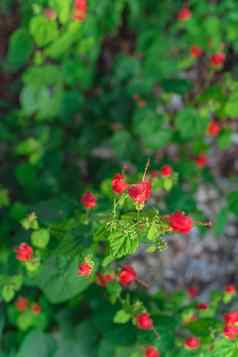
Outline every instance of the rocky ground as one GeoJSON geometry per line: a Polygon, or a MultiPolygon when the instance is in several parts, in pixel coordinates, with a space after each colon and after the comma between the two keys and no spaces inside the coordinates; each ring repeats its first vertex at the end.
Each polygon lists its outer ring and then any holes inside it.
{"type": "MultiPolygon", "coordinates": [[[[133,257],[131,261],[143,280],[149,283],[151,290],[156,290],[159,286],[169,290],[184,288],[191,286],[197,286],[200,290],[202,296],[206,299],[210,290],[223,289],[225,284],[237,281],[236,273],[238,265],[238,227],[235,218],[231,216],[222,236],[216,238],[211,230],[208,230],[205,236],[200,236],[199,231],[195,228],[189,236],[174,236],[168,237],[168,248],[164,253],[150,254],[144,254],[143,248],[136,256],[133,257]]],[[[198,206],[203,210],[207,217],[212,218],[217,211],[222,202],[218,194],[213,188],[202,185],[197,193],[197,198],[198,206]]]]}

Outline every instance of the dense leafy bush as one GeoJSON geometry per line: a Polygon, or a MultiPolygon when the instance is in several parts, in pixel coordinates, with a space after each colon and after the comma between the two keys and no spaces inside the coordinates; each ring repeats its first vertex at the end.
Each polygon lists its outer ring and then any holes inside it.
{"type": "Polygon", "coordinates": [[[132,266],[123,260],[142,247],[148,255],[166,248],[168,236],[174,233],[188,234],[193,228],[201,233],[211,228],[217,236],[222,235],[231,214],[238,215],[236,173],[232,158],[236,143],[237,91],[238,86],[236,61],[238,12],[236,0],[183,2],[142,0],[101,0],[40,0],[15,2],[4,0],[0,5],[0,24],[2,31],[1,91],[0,110],[3,119],[0,124],[1,185],[0,190],[1,223],[0,278],[2,307],[1,320],[1,357],[51,357],[71,356],[110,357],[206,356],[237,356],[238,319],[235,302],[236,291],[233,285],[213,294],[208,305],[200,301],[194,286],[186,292],[167,293],[160,290],[152,294],[132,266]],[[207,217],[196,203],[195,196],[201,183],[213,186],[220,193],[222,205],[216,217],[207,217]],[[229,162],[221,172],[217,172],[216,158],[220,152],[231,153],[229,162]],[[229,179],[228,187],[218,180],[218,174],[229,179]]]}

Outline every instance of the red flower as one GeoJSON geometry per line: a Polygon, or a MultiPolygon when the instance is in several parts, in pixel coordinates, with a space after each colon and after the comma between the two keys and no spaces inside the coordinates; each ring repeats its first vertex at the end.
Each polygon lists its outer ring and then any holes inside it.
{"type": "Polygon", "coordinates": [[[137,314],[136,320],[136,324],[139,329],[144,330],[148,330],[152,329],[154,325],[153,322],[153,321],[148,313],[142,313],[138,315],[137,314]]]}
{"type": "Polygon", "coordinates": [[[124,265],[120,273],[119,274],[119,281],[122,286],[126,286],[132,283],[136,280],[137,276],[137,274],[133,267],[129,265],[124,265]]]}
{"type": "Polygon", "coordinates": [[[96,197],[90,192],[85,192],[81,198],[80,202],[81,202],[86,209],[90,209],[95,207],[96,205],[96,201],[97,203],[96,197]]]}
{"type": "Polygon", "coordinates": [[[190,337],[186,339],[184,343],[184,346],[188,349],[193,349],[191,350],[197,349],[200,345],[200,340],[196,337],[190,337]]]}
{"type": "Polygon", "coordinates": [[[90,263],[86,262],[85,262],[81,264],[80,264],[78,268],[78,274],[79,276],[83,276],[87,277],[91,275],[93,268],[93,267],[90,263]]]}
{"type": "Polygon", "coordinates": [[[231,284],[229,286],[228,284],[225,288],[225,292],[229,294],[235,294],[236,293],[236,289],[235,285],[231,284]]]}
{"type": "Polygon", "coordinates": [[[128,184],[123,180],[125,180],[125,176],[124,175],[119,173],[114,176],[112,180],[112,190],[116,193],[120,194],[124,192],[128,187],[128,184]]]}
{"type": "Polygon", "coordinates": [[[33,250],[31,246],[26,243],[22,243],[15,249],[16,255],[16,259],[20,261],[28,261],[32,259],[33,254],[33,250]]]}
{"type": "Polygon", "coordinates": [[[179,233],[188,234],[191,230],[193,226],[193,222],[191,217],[181,212],[177,211],[176,213],[169,215],[168,220],[169,224],[173,231],[179,233]]]}
{"type": "Polygon", "coordinates": [[[202,168],[207,165],[208,160],[206,155],[201,153],[202,154],[199,154],[195,160],[195,162],[197,166],[197,167],[202,168]]]}
{"type": "Polygon", "coordinates": [[[234,325],[238,323],[238,311],[230,311],[232,312],[225,313],[224,316],[224,321],[226,326],[230,326],[234,325]]]}
{"type": "Polygon", "coordinates": [[[86,18],[87,10],[87,0],[75,0],[74,7],[74,20],[78,21],[82,21],[86,18]]]}
{"type": "Polygon", "coordinates": [[[220,132],[220,127],[219,123],[215,120],[212,120],[209,124],[208,129],[208,133],[210,136],[214,136],[214,137],[218,135],[220,132]]]}
{"type": "Polygon", "coordinates": [[[39,314],[41,311],[42,310],[40,305],[38,303],[34,303],[31,308],[32,312],[35,314],[39,314]]]}
{"type": "Polygon", "coordinates": [[[172,170],[171,166],[167,165],[165,165],[161,168],[160,173],[161,171],[161,176],[166,177],[171,176],[173,172],[173,168],[172,170]]]}
{"type": "Polygon", "coordinates": [[[223,332],[224,336],[230,340],[232,340],[236,339],[236,338],[238,334],[238,327],[232,326],[228,326],[226,325],[223,332]]]}
{"type": "Polygon", "coordinates": [[[198,288],[194,287],[191,287],[187,289],[187,292],[190,298],[192,299],[198,296],[199,290],[198,292],[198,288]]]}
{"type": "Polygon", "coordinates": [[[201,57],[203,54],[203,50],[199,47],[195,45],[194,44],[191,48],[191,53],[192,57],[197,58],[201,57]]]}
{"type": "Polygon", "coordinates": [[[191,18],[192,14],[190,10],[187,6],[184,6],[179,12],[177,16],[178,20],[185,21],[191,18]]]}
{"type": "Polygon", "coordinates": [[[158,351],[156,347],[152,346],[148,346],[145,351],[145,352],[144,356],[147,357],[160,357],[160,352],[158,351]]]}
{"type": "Polygon", "coordinates": [[[212,65],[212,66],[216,67],[221,66],[224,64],[225,60],[225,54],[221,52],[215,54],[210,57],[210,61],[212,65]]]}
{"type": "Polygon", "coordinates": [[[22,312],[26,310],[28,306],[28,299],[24,297],[20,297],[16,300],[15,305],[18,311],[22,312]]]}
{"type": "Polygon", "coordinates": [[[142,181],[142,182],[129,186],[128,193],[131,198],[138,204],[144,204],[144,202],[150,198],[152,187],[151,188],[151,183],[148,181],[142,181]]]}
{"type": "Polygon", "coordinates": [[[97,273],[97,284],[104,288],[106,288],[108,282],[112,281],[114,277],[112,276],[114,275],[108,274],[97,273]]]}
{"type": "Polygon", "coordinates": [[[202,310],[207,310],[208,308],[208,304],[206,303],[201,303],[197,304],[197,309],[202,310]]]}

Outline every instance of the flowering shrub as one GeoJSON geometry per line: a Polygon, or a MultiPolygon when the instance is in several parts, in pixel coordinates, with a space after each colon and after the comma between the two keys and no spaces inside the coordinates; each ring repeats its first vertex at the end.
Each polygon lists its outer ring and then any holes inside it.
{"type": "Polygon", "coordinates": [[[238,195],[235,183],[236,164],[220,176],[229,180],[224,191],[217,179],[216,159],[222,153],[233,152],[236,144],[237,92],[236,64],[237,50],[237,5],[235,0],[213,1],[195,1],[101,0],[40,0],[15,2],[4,0],[0,3],[1,53],[2,61],[0,113],[3,118],[0,125],[0,149],[1,167],[0,206],[2,215],[0,256],[1,338],[0,357],[56,357],[67,356],[102,357],[215,356],[237,356],[238,325],[235,285],[230,284],[203,301],[197,286],[192,286],[186,291],[176,291],[170,294],[161,290],[152,293],[128,258],[141,248],[148,254],[166,249],[169,236],[177,234],[184,240],[193,230],[201,233],[211,228],[218,236],[222,235],[230,216],[238,214],[238,195]],[[222,206],[215,217],[206,217],[194,198],[202,182],[215,187],[221,196],[222,206]]]}

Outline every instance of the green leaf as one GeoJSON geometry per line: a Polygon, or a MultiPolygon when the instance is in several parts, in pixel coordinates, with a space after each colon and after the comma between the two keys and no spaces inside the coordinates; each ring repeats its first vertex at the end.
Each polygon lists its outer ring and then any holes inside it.
{"type": "Polygon", "coordinates": [[[50,21],[47,17],[40,15],[35,17],[31,20],[30,27],[30,32],[34,39],[37,45],[37,46],[42,47],[56,40],[58,36],[58,32],[57,25],[55,21],[50,21]]]}
{"type": "Polygon", "coordinates": [[[123,232],[125,233],[118,232],[114,232],[113,234],[112,232],[108,238],[110,245],[110,251],[112,256],[116,258],[121,258],[121,257],[135,253],[139,246],[139,242],[137,236],[132,234],[129,233],[131,232],[123,232]]]}
{"type": "Polygon", "coordinates": [[[156,239],[158,236],[158,229],[157,225],[155,221],[153,221],[149,229],[147,236],[148,240],[152,240],[152,241],[156,240],[156,239]]]}
{"type": "Polygon", "coordinates": [[[16,32],[13,33],[10,39],[9,47],[7,55],[7,64],[11,67],[9,68],[15,71],[19,69],[27,63],[32,53],[33,47],[32,39],[27,30],[23,28],[19,28],[16,32]]]}
{"type": "Polygon", "coordinates": [[[40,287],[43,291],[48,299],[53,304],[61,303],[70,299],[84,291],[92,283],[94,276],[88,277],[82,277],[78,276],[77,272],[78,268],[78,259],[76,256],[73,260],[63,257],[57,256],[55,257],[50,257],[43,265],[40,272],[37,277],[33,281],[33,283],[40,287]]]}
{"type": "Polygon", "coordinates": [[[137,112],[133,120],[133,124],[135,132],[141,139],[146,148],[150,149],[155,150],[159,149],[165,146],[170,141],[172,133],[170,128],[163,128],[164,120],[162,116],[151,110],[144,109],[146,110],[141,110],[137,112]],[[147,125],[149,121],[150,125],[147,125]]]}
{"type": "Polygon", "coordinates": [[[46,248],[49,242],[50,236],[49,230],[47,229],[43,229],[43,228],[39,230],[32,233],[31,237],[32,245],[38,248],[46,248]]]}
{"type": "Polygon", "coordinates": [[[235,192],[231,192],[228,196],[228,202],[230,210],[237,216],[238,216],[238,191],[233,191],[235,192]]]}
{"type": "Polygon", "coordinates": [[[205,131],[207,127],[209,118],[208,117],[203,115],[203,116],[193,108],[192,107],[188,107],[179,112],[176,118],[176,125],[177,129],[184,138],[189,138],[198,136],[203,134],[205,131]]]}
{"type": "Polygon", "coordinates": [[[119,310],[114,317],[113,321],[114,323],[123,324],[127,323],[130,320],[131,316],[132,315],[128,314],[125,310],[119,310]]]}
{"type": "Polygon", "coordinates": [[[55,348],[55,343],[52,337],[42,332],[37,330],[33,330],[26,336],[20,348],[20,350],[17,355],[17,357],[31,357],[36,356],[36,352],[37,353],[37,357],[50,357],[52,354],[55,348]]]}

